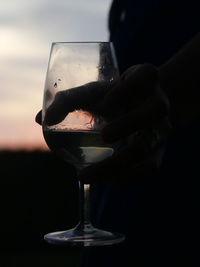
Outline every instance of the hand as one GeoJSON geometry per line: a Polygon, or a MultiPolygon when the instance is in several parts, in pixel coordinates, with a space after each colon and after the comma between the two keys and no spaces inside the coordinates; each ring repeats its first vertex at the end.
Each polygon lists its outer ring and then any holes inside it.
{"type": "MultiPolygon", "coordinates": [[[[102,82],[92,82],[82,86],[58,92],[55,97],[54,101],[49,107],[46,112],[45,123],[50,126],[58,123],[62,121],[66,117],[69,112],[80,109],[90,112],[94,115],[100,115],[101,104],[106,93],[110,90],[114,83],[102,82]]],[[[42,110],[37,114],[35,119],[37,123],[42,124],[42,110]]]]}
{"type": "MultiPolygon", "coordinates": [[[[159,167],[160,153],[160,149],[168,134],[170,128],[170,124],[168,119],[169,109],[169,103],[167,98],[163,91],[159,86],[159,75],[157,70],[154,66],[147,64],[130,67],[114,84],[97,82],[85,85],[85,90],[79,87],[57,93],[55,100],[46,112],[46,123],[52,125],[63,120],[68,113],[76,109],[83,109],[104,117],[108,124],[102,129],[102,136],[105,142],[113,142],[126,143],[123,147],[115,152],[112,157],[92,165],[81,171],[80,178],[86,183],[90,183],[99,181],[127,183],[128,182],[141,182],[151,176],[151,173],[155,174],[159,167]]],[[[35,119],[41,124],[41,116],[40,112],[35,119]]]]}

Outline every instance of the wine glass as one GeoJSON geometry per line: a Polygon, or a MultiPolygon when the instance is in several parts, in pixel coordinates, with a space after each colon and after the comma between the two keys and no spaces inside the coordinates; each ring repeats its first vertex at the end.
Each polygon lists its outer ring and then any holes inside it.
{"type": "MultiPolygon", "coordinates": [[[[95,162],[100,161],[112,155],[114,151],[112,145],[105,144],[102,140],[98,130],[97,123],[92,114],[83,110],[76,110],[68,114],[62,122],[52,126],[48,126],[44,120],[46,111],[53,101],[57,92],[81,86],[91,82],[96,82],[107,81],[112,82],[118,75],[118,70],[112,43],[108,42],[58,42],[52,44],[45,84],[42,113],[43,121],[43,134],[46,142],[50,149],[60,155],[62,159],[74,165],[78,173],[81,169],[95,162]]],[[[50,233],[46,234],[44,238],[48,243],[57,244],[66,244],[74,246],[98,246],[115,244],[122,242],[125,238],[123,234],[110,232],[98,229],[92,226],[89,216],[89,191],[90,185],[81,183],[77,178],[80,194],[79,198],[80,206],[80,221],[74,228],[69,230],[50,233]]]]}

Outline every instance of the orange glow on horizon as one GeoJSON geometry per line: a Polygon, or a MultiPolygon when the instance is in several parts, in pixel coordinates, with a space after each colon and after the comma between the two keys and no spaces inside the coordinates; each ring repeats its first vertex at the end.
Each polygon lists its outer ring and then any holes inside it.
{"type": "Polygon", "coordinates": [[[21,142],[17,143],[8,143],[4,142],[6,143],[0,145],[0,151],[6,151],[4,150],[13,151],[31,151],[38,150],[45,151],[49,151],[49,148],[45,144],[38,142],[37,144],[37,142],[33,144],[34,143],[25,143],[21,142]]]}
{"type": "Polygon", "coordinates": [[[11,120],[4,122],[4,127],[1,128],[0,145],[0,150],[29,150],[27,151],[34,150],[40,150],[44,151],[44,150],[48,151],[48,148],[43,137],[41,126],[38,125],[34,120],[33,116],[29,115],[28,118],[24,119],[20,118],[11,120]]]}

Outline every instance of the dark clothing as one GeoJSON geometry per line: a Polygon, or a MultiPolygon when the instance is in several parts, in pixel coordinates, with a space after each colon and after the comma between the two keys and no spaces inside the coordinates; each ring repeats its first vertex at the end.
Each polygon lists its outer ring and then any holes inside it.
{"type": "MultiPolygon", "coordinates": [[[[93,224],[102,229],[119,232],[126,234],[126,241],[119,245],[108,247],[86,248],[84,258],[84,267],[129,266],[159,266],[172,265],[189,262],[188,266],[192,266],[192,260],[197,259],[199,246],[200,234],[199,206],[200,174],[200,121],[196,121],[172,135],[168,141],[160,172],[160,176],[157,181],[149,179],[148,182],[135,185],[120,186],[116,185],[94,185],[92,192],[93,199],[92,210],[93,224]]],[[[115,0],[112,5],[109,19],[110,37],[114,44],[121,73],[133,64],[150,63],[159,66],[170,58],[199,31],[199,27],[197,1],[187,1],[157,0],[143,0],[139,1],[115,0]]]]}
{"type": "Polygon", "coordinates": [[[114,43],[120,70],[123,71],[135,64],[150,63],[159,66],[165,62],[170,58],[186,43],[198,32],[200,27],[199,14],[199,3],[195,0],[190,1],[172,0],[142,0],[138,1],[130,0],[114,0],[110,10],[109,24],[110,38],[114,43]]]}

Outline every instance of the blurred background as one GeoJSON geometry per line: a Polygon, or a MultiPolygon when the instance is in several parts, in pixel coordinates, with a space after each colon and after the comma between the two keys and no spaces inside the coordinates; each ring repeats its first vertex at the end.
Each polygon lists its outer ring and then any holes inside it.
{"type": "Polygon", "coordinates": [[[78,219],[77,200],[77,190],[74,178],[75,174],[73,168],[62,162],[49,152],[43,138],[40,126],[35,123],[34,119],[37,112],[41,109],[44,84],[50,50],[52,42],[61,41],[108,41],[107,18],[111,0],[28,0],[7,0],[0,2],[0,126],[0,166],[1,175],[0,194],[1,224],[0,233],[4,251],[1,266],[78,266],[80,250],[72,248],[55,248],[44,243],[43,235],[48,232],[63,229],[74,226],[78,219]]]}
{"type": "Polygon", "coordinates": [[[34,119],[36,112],[41,108],[44,83],[51,43],[57,41],[104,41],[108,40],[107,24],[107,15],[110,4],[110,0],[41,0],[31,0],[27,1],[23,0],[8,0],[0,2],[0,101],[0,123],[1,127],[0,144],[0,148],[24,148],[28,149],[39,148],[44,148],[44,143],[41,134],[40,127],[35,124],[34,119]]]}

